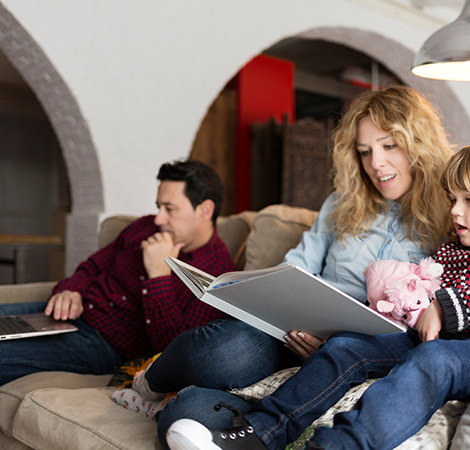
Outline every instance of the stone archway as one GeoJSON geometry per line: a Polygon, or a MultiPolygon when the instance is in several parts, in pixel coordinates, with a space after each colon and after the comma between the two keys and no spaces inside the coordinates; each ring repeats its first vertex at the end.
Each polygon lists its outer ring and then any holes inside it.
{"type": "Polygon", "coordinates": [[[457,149],[470,143],[470,120],[460,101],[446,82],[424,79],[411,74],[411,65],[414,55],[412,51],[397,42],[376,33],[353,28],[331,27],[318,27],[295,36],[306,39],[320,39],[347,46],[366,54],[380,63],[393,73],[406,84],[423,93],[431,101],[439,107],[442,122],[450,137],[451,142],[456,145],[457,149]]]}
{"type": "Polygon", "coordinates": [[[102,178],[96,151],[88,126],[82,115],[77,102],[67,85],[36,42],[8,10],[0,3],[0,48],[36,95],[51,123],[61,147],[67,169],[71,193],[72,209],[67,219],[65,272],[69,276],[79,263],[97,249],[97,235],[99,215],[104,209],[102,178]]]}

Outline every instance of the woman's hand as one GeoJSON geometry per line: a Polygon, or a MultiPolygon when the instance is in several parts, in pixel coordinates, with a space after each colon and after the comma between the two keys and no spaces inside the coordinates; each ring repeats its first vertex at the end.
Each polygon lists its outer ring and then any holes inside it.
{"type": "Polygon", "coordinates": [[[302,332],[292,331],[284,337],[287,341],[286,346],[295,353],[304,361],[310,356],[317,351],[320,346],[324,341],[317,338],[309,334],[302,332]]]}
{"type": "Polygon", "coordinates": [[[442,310],[438,301],[434,299],[424,312],[419,320],[417,324],[416,329],[422,342],[431,340],[439,338],[439,333],[442,328],[443,324],[443,315],[442,310]]]}

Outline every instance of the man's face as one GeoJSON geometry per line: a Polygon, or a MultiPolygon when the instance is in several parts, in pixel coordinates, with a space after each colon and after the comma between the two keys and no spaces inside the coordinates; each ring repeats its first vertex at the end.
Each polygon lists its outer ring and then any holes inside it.
{"type": "Polygon", "coordinates": [[[174,243],[178,243],[182,242],[186,245],[181,249],[186,252],[193,250],[200,246],[201,222],[199,208],[194,209],[189,200],[184,194],[185,182],[181,181],[162,181],[158,188],[156,204],[159,209],[154,222],[160,229],[160,232],[167,232],[171,233],[174,243]]]}

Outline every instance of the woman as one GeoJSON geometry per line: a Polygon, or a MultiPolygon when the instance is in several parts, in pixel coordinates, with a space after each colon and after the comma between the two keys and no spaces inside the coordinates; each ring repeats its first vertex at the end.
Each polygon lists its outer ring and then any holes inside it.
{"type": "MultiPolygon", "coordinates": [[[[297,247],[286,254],[284,262],[296,265],[318,275],[345,292],[362,301],[366,301],[366,289],[363,273],[365,267],[371,260],[386,259],[415,262],[435,251],[450,228],[449,215],[443,214],[447,206],[446,196],[437,183],[440,171],[452,153],[439,119],[430,104],[410,87],[396,86],[383,91],[364,93],[355,100],[339,124],[334,135],[333,163],[335,192],[325,201],[311,230],[305,233],[297,247]]],[[[282,408],[273,395],[253,406],[253,412],[260,403],[273,415],[273,424],[252,423],[258,435],[269,448],[282,448],[300,434],[304,428],[336,402],[348,390],[351,383],[359,383],[371,376],[383,376],[390,370],[392,363],[366,364],[356,379],[338,382],[343,367],[350,368],[369,355],[378,360],[395,360],[407,349],[416,345],[416,336],[399,333],[403,342],[389,348],[376,337],[357,338],[349,333],[341,333],[330,338],[322,347],[319,359],[315,353],[322,342],[306,333],[291,332],[286,338],[291,353],[278,341],[239,321],[228,319],[213,322],[178,336],[155,363],[137,380],[137,384],[147,384],[152,391],[160,393],[169,392],[192,386],[179,393],[177,400],[169,402],[158,419],[160,440],[165,445],[166,430],[177,419],[183,417],[197,419],[210,429],[228,427],[233,413],[225,409],[214,413],[213,406],[223,400],[246,414],[252,405],[224,390],[244,387],[282,368],[300,364],[307,360],[300,371],[277,391],[276,396],[288,385],[282,408]],[[282,420],[279,426],[277,414],[297,408],[295,388],[297,384],[313,395],[315,407],[307,412],[301,420],[282,420]],[[330,367],[330,359],[339,363],[334,368],[330,367]],[[313,380],[309,372],[313,369],[316,375],[313,380]],[[279,433],[267,430],[282,428],[279,433]],[[269,405],[270,397],[275,406],[269,405]]],[[[173,437],[179,437],[179,430],[173,430],[173,437]]]]}
{"type": "MultiPolygon", "coordinates": [[[[452,156],[442,174],[441,185],[448,194],[452,205],[451,214],[454,224],[454,239],[442,245],[433,258],[443,266],[441,289],[435,291],[435,297],[417,323],[417,330],[422,344],[403,353],[390,374],[372,384],[365,392],[352,410],[334,416],[334,427],[317,427],[306,449],[340,449],[355,450],[378,449],[385,450],[392,449],[420,430],[446,401],[453,400],[469,401],[470,395],[470,361],[469,357],[470,343],[470,320],[468,312],[468,300],[470,292],[469,260],[470,250],[470,145],[452,156]]],[[[170,434],[176,429],[191,430],[193,436],[200,436],[198,445],[183,448],[201,448],[201,444],[208,440],[210,445],[203,447],[208,450],[215,448],[244,448],[239,445],[243,441],[246,449],[267,448],[259,439],[237,439],[232,440],[234,445],[228,447],[223,443],[219,446],[215,444],[218,433],[204,437],[204,428],[199,424],[185,421],[176,422],[170,429],[170,434]]],[[[247,416],[251,423],[257,423],[255,433],[265,433],[260,427],[263,421],[256,421],[269,410],[274,397],[278,407],[282,407],[281,395],[275,393],[266,405],[261,404],[247,416]]],[[[311,396],[311,389],[301,396],[304,405],[318,402],[311,396]]],[[[284,410],[290,421],[298,422],[302,405],[297,404],[296,416],[284,410]]],[[[396,341],[392,335],[383,335],[383,344],[393,345],[396,341]]],[[[314,378],[319,375],[318,367],[310,366],[309,375],[314,378]]],[[[344,378],[359,380],[356,375],[349,376],[343,363],[344,378]]],[[[170,448],[175,449],[181,448],[181,441],[174,445],[170,436],[170,448]]],[[[278,448],[281,443],[278,436],[275,445],[268,448],[278,448]]],[[[354,371],[358,371],[362,361],[357,360],[354,371]]],[[[318,359],[322,353],[322,349],[310,359],[318,359]]],[[[176,432],[175,436],[179,442],[184,435],[176,432]]],[[[453,447],[465,444],[453,442],[453,447]]],[[[287,385],[287,394],[293,394],[287,385]]],[[[295,393],[301,394],[302,388],[295,393]]]]}

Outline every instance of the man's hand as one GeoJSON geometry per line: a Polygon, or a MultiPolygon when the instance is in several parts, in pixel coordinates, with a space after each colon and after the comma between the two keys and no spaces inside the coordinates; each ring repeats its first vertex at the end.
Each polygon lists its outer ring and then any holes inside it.
{"type": "Polygon", "coordinates": [[[177,244],[173,242],[172,234],[168,232],[158,232],[141,242],[141,247],[143,254],[143,263],[149,278],[154,278],[169,275],[171,271],[170,267],[163,261],[170,256],[177,258],[181,249],[185,244],[181,242],[177,244]]]}
{"type": "Polygon", "coordinates": [[[424,312],[417,324],[416,328],[419,334],[419,336],[422,342],[428,341],[439,338],[439,333],[442,328],[443,324],[443,315],[442,310],[437,300],[433,300],[424,312]]]}
{"type": "Polygon", "coordinates": [[[45,315],[50,316],[53,311],[53,318],[57,320],[77,319],[83,312],[83,305],[81,295],[80,293],[67,290],[54,295],[48,301],[45,311],[45,315]]]}
{"type": "Polygon", "coordinates": [[[302,332],[291,331],[288,335],[284,336],[288,342],[287,347],[295,353],[304,361],[310,356],[317,351],[320,346],[324,341],[317,338],[309,334],[302,332]]]}

